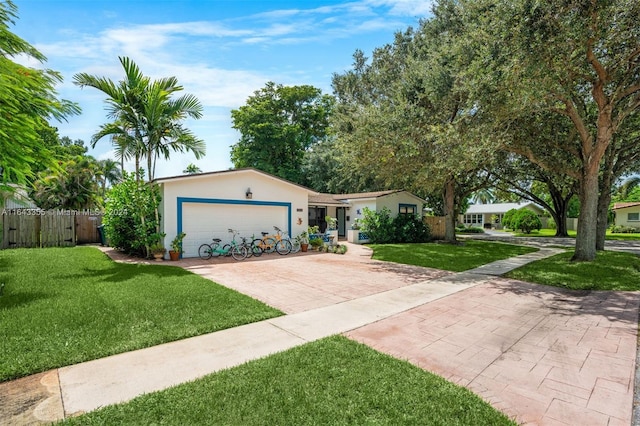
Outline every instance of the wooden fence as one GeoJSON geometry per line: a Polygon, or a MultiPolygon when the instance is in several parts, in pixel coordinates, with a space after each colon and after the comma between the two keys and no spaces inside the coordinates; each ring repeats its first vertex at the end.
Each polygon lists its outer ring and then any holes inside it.
{"type": "Polygon", "coordinates": [[[2,219],[1,238],[0,248],[47,247],[72,246],[77,244],[100,243],[98,228],[102,222],[102,213],[89,210],[76,211],[62,210],[15,209],[0,210],[2,219]]]}
{"type": "Polygon", "coordinates": [[[431,235],[433,239],[444,239],[445,235],[445,218],[437,216],[424,216],[424,222],[430,227],[431,231],[431,235]]]}

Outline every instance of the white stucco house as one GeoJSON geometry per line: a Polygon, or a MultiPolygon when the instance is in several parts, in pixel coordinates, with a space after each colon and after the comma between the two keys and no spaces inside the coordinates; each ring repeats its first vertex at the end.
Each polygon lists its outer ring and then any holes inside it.
{"type": "Polygon", "coordinates": [[[478,204],[470,205],[465,214],[459,216],[459,222],[467,226],[502,229],[502,218],[508,210],[526,208],[534,212],[540,217],[544,214],[544,209],[532,202],[526,202],[524,203],[506,203],[484,204],[478,204]]]}
{"type": "Polygon", "coordinates": [[[398,190],[350,194],[323,194],[253,168],[240,169],[176,176],[156,179],[162,198],[160,206],[161,222],[161,231],[165,233],[164,246],[169,247],[173,238],[181,232],[185,232],[186,236],[183,241],[183,257],[197,257],[199,246],[217,237],[226,242],[232,238],[227,229],[235,229],[243,237],[260,237],[262,232],[273,233],[276,225],[294,238],[310,226],[320,225],[321,232],[325,232],[327,215],[337,218],[339,236],[344,236],[355,220],[362,218],[365,206],[375,211],[387,207],[394,214],[418,214],[422,211],[424,200],[406,191],[398,190]]]}
{"type": "Polygon", "coordinates": [[[181,232],[185,232],[186,236],[183,242],[183,257],[198,257],[198,247],[204,243],[210,243],[213,237],[228,241],[233,237],[228,231],[229,227],[238,231],[241,237],[260,237],[262,231],[273,233],[275,225],[293,237],[307,230],[307,214],[309,194],[316,194],[309,189],[252,168],[242,169],[159,178],[154,181],[160,185],[162,197],[160,208],[162,219],[162,230],[166,235],[164,243],[165,247],[169,247],[172,239],[181,232]]]}
{"type": "Polygon", "coordinates": [[[404,214],[411,215],[421,215],[425,200],[405,190],[388,190],[384,191],[345,194],[337,194],[317,193],[309,196],[309,226],[318,225],[323,233],[326,226],[325,216],[335,217],[338,221],[338,236],[343,237],[356,219],[362,219],[365,206],[374,211],[379,211],[385,207],[389,209],[392,215],[404,214]]]}
{"type": "Polygon", "coordinates": [[[622,202],[620,203],[615,203],[612,210],[614,211],[615,215],[615,226],[626,226],[631,227],[640,228],[640,202],[622,202]]]}

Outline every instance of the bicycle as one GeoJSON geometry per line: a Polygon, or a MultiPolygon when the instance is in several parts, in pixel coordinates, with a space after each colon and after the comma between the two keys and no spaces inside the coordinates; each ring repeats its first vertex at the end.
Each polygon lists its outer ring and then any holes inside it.
{"type": "Polygon", "coordinates": [[[231,229],[227,230],[234,235],[233,236],[231,243],[225,244],[224,246],[220,247],[222,239],[217,238],[213,238],[211,244],[204,243],[199,247],[198,252],[200,259],[207,260],[212,257],[225,256],[231,255],[236,261],[244,260],[248,255],[248,251],[246,246],[236,243],[235,238],[238,232],[231,229]]]}
{"type": "Polygon", "coordinates": [[[247,237],[241,237],[242,239],[242,246],[246,247],[247,251],[247,257],[256,256],[254,257],[259,257],[263,254],[263,249],[258,245],[254,242],[258,239],[251,240],[253,241],[248,241],[247,237]]]}

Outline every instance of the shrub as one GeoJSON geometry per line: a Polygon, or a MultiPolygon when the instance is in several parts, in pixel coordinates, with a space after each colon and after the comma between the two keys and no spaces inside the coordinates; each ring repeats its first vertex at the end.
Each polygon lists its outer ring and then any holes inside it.
{"type": "Polygon", "coordinates": [[[551,217],[547,219],[547,223],[546,228],[551,229],[557,229],[556,224],[553,218],[551,217]]]}
{"type": "Polygon", "coordinates": [[[161,243],[162,235],[157,232],[159,217],[156,212],[160,199],[159,190],[156,186],[136,181],[134,174],[125,174],[122,181],[115,185],[109,192],[107,201],[105,206],[104,225],[105,234],[112,247],[122,250],[128,253],[143,256],[148,255],[147,251],[152,245],[161,243]]]}
{"type": "Polygon", "coordinates": [[[502,219],[502,223],[505,228],[512,229],[512,230],[516,229],[515,227],[514,218],[518,211],[517,209],[511,209],[504,214],[502,219]]]}
{"type": "Polygon", "coordinates": [[[457,228],[457,232],[462,233],[484,233],[484,229],[480,227],[463,227],[461,228],[457,228]]]}
{"type": "Polygon", "coordinates": [[[430,240],[431,234],[429,226],[425,223],[417,216],[399,215],[393,219],[388,208],[384,208],[377,212],[364,207],[364,217],[360,222],[363,232],[365,232],[369,238],[370,242],[379,244],[392,243],[409,243],[426,242],[430,240]]]}
{"type": "Polygon", "coordinates": [[[521,230],[525,233],[529,234],[533,229],[539,230],[543,227],[540,219],[535,213],[530,210],[526,209],[520,209],[517,213],[512,219],[513,229],[517,229],[521,230]]]}
{"type": "Polygon", "coordinates": [[[611,233],[640,233],[640,228],[630,227],[632,226],[628,226],[616,225],[618,226],[613,226],[611,229],[611,233]]]}

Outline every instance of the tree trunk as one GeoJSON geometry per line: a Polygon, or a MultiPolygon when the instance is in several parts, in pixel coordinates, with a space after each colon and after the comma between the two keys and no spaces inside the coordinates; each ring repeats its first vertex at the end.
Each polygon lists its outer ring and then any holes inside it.
{"type": "Polygon", "coordinates": [[[455,226],[456,219],[455,204],[455,180],[451,178],[445,183],[443,195],[445,219],[445,241],[451,243],[456,243],[455,226]]]}
{"type": "Polygon", "coordinates": [[[598,210],[598,192],[599,188],[598,179],[598,174],[599,168],[585,164],[583,171],[583,176],[580,183],[580,199],[581,203],[576,241],[575,252],[572,261],[591,261],[595,259],[596,255],[596,234],[598,210]]]}
{"type": "Polygon", "coordinates": [[[556,237],[568,237],[568,232],[566,220],[567,218],[567,213],[570,199],[574,195],[571,191],[568,196],[565,196],[552,185],[548,184],[547,186],[549,190],[554,208],[550,212],[556,223],[556,237]]]}
{"type": "Polygon", "coordinates": [[[609,207],[611,200],[611,192],[609,188],[604,187],[599,197],[598,202],[597,230],[596,241],[596,250],[603,251],[605,250],[604,244],[605,246],[606,233],[608,226],[608,213],[609,207]]]}

